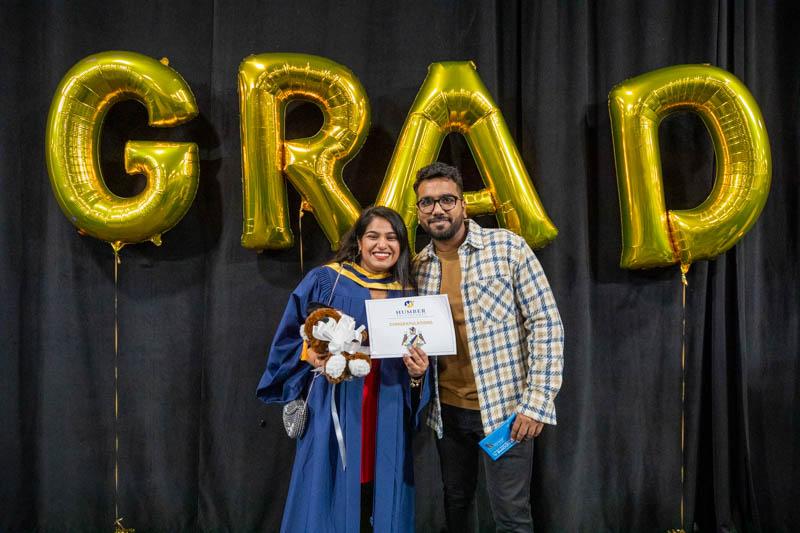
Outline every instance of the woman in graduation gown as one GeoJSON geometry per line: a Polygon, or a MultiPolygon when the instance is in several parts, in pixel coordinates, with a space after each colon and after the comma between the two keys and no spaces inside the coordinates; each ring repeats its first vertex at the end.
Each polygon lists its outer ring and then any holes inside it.
{"type": "MultiPolygon", "coordinates": [[[[404,358],[374,360],[368,377],[332,385],[323,378],[316,379],[308,397],[309,412],[306,430],[299,439],[281,529],[286,532],[353,532],[374,530],[384,532],[414,531],[414,491],[411,432],[419,423],[419,413],[430,395],[424,379],[429,360],[423,351],[415,348],[404,358]],[[342,431],[338,438],[334,418],[338,419],[342,431]]],[[[353,317],[357,325],[367,325],[364,301],[373,298],[391,298],[413,295],[407,230],[400,216],[393,210],[383,207],[370,207],[363,212],[343,242],[333,262],[310,271],[293,292],[271,346],[266,369],[258,387],[257,396],[267,403],[284,403],[307,396],[313,377],[313,368],[320,364],[312,350],[304,346],[299,331],[309,312],[309,305],[327,305],[353,317]]]]}

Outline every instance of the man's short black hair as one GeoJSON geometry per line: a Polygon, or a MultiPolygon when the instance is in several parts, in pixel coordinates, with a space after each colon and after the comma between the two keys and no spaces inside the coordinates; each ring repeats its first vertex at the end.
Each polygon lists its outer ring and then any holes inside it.
{"type": "Polygon", "coordinates": [[[438,161],[421,168],[418,172],[413,186],[415,193],[422,182],[429,179],[442,178],[452,180],[457,186],[460,195],[463,191],[463,181],[460,172],[456,167],[438,161]]]}

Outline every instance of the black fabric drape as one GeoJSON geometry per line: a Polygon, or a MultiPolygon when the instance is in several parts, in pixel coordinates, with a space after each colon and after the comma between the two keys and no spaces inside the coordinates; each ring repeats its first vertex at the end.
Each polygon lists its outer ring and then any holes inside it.
{"type": "MultiPolygon", "coordinates": [[[[366,145],[345,170],[346,181],[363,206],[373,202],[408,110],[431,62],[472,59],[503,112],[546,209],[560,230],[557,240],[538,253],[552,284],[567,331],[564,386],[557,400],[559,423],[538,438],[533,483],[534,520],[539,531],[657,531],[680,526],[680,382],[681,285],[678,269],[620,270],[619,208],[606,97],[612,86],[631,76],[673,64],[711,63],[739,75],[761,107],[772,144],[773,170],[770,197],[757,224],[734,249],[714,261],[695,263],[687,277],[687,526],[706,531],[791,531],[800,523],[800,395],[798,354],[800,330],[800,179],[800,8],[792,2],[711,2],[274,2],[201,0],[164,2],[3,2],[0,66],[0,244],[0,297],[0,531],[110,530],[114,514],[113,470],[114,268],[110,246],[79,235],[59,210],[48,183],[43,146],[46,116],[56,85],[71,65],[93,52],[120,49],[168,58],[193,89],[202,115],[182,128],[148,129],[144,109],[136,103],[119,103],[107,118],[102,147],[103,170],[114,191],[129,195],[142,184],[124,174],[121,153],[127,139],[165,139],[197,142],[201,156],[200,190],[188,215],[155,247],[147,243],[124,248],[119,273],[120,513],[136,531],[273,531],[278,529],[293,459],[293,443],[283,435],[279,408],[260,405],[254,394],[268,345],[290,291],[301,278],[298,249],[257,254],[241,248],[241,166],[236,76],[239,62],[250,53],[285,51],[323,55],[349,67],[367,88],[373,121],[366,145]]],[[[660,132],[668,207],[680,209],[697,205],[712,188],[714,158],[710,140],[698,118],[681,113],[666,120],[660,132]]],[[[427,431],[417,436],[418,530],[435,531],[444,527],[435,444],[427,431]]],[[[480,177],[462,138],[450,136],[440,157],[463,167],[469,189],[480,187],[480,177]]],[[[327,260],[331,249],[311,217],[305,217],[302,234],[307,268],[327,260]]],[[[288,136],[309,136],[319,125],[319,114],[306,104],[288,113],[288,136]]],[[[487,501],[478,499],[482,530],[493,527],[487,501]]],[[[296,219],[298,195],[290,189],[292,216],[296,219]]]]}

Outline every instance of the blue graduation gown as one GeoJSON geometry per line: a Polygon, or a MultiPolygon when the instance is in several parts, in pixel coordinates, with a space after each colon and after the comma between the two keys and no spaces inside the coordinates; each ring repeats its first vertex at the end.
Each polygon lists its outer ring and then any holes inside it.
{"type": "MultiPolygon", "coordinates": [[[[298,441],[292,475],[281,527],[283,532],[358,532],[360,525],[360,475],[363,379],[356,379],[331,386],[323,376],[315,380],[308,400],[309,416],[305,433],[298,441]],[[332,389],[334,394],[346,446],[346,469],[343,469],[331,414],[332,389]]],[[[381,361],[378,403],[373,515],[374,531],[381,532],[414,531],[414,490],[411,429],[418,426],[420,411],[429,399],[429,389],[423,385],[419,406],[412,412],[408,373],[402,359],[385,359],[381,361]]],[[[271,346],[266,368],[257,390],[258,397],[267,403],[284,403],[305,396],[313,376],[311,365],[299,359],[303,343],[298,332],[307,315],[307,306],[311,301],[327,305],[337,276],[338,265],[319,267],[309,272],[292,294],[271,346]]],[[[365,300],[370,299],[369,289],[356,279],[352,270],[347,266],[347,271],[340,277],[329,305],[353,317],[358,325],[366,324],[365,300]]],[[[388,298],[410,294],[390,289],[388,298]]]]}

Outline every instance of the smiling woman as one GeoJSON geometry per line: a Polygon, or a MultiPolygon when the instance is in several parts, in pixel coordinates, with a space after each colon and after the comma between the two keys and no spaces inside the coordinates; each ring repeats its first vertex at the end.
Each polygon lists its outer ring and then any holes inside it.
{"type": "Polygon", "coordinates": [[[364,269],[374,274],[384,272],[396,263],[400,250],[397,234],[389,221],[380,217],[375,217],[368,225],[364,234],[359,241],[359,248],[364,269]]]}
{"type": "Polygon", "coordinates": [[[389,272],[404,287],[414,286],[410,271],[410,252],[408,240],[408,231],[400,215],[390,207],[374,206],[365,209],[350,231],[343,238],[342,243],[333,261],[339,263],[349,261],[357,263],[372,274],[389,272]]]}
{"type": "Polygon", "coordinates": [[[282,531],[352,531],[373,529],[377,531],[414,531],[414,487],[410,432],[418,425],[420,410],[428,401],[428,388],[418,386],[428,368],[428,358],[420,349],[404,359],[373,360],[367,377],[333,384],[323,379],[311,388],[315,368],[321,367],[328,354],[318,354],[303,343],[298,331],[310,312],[321,305],[334,308],[354,318],[357,324],[366,324],[365,300],[414,295],[410,274],[410,257],[407,231],[398,213],[386,207],[372,207],[363,211],[353,227],[345,236],[333,263],[312,270],[293,292],[271,346],[266,370],[258,387],[258,396],[267,403],[284,403],[306,397],[309,415],[307,431],[298,438],[296,456],[282,522],[282,531]],[[375,461],[378,448],[381,460],[375,461]]]}

